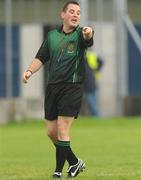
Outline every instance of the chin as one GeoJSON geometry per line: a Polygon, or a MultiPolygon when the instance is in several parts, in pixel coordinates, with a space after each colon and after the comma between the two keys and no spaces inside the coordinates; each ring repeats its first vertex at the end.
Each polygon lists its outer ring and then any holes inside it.
{"type": "Polygon", "coordinates": [[[70,26],[71,28],[75,28],[79,25],[77,24],[71,24],[70,26]]]}

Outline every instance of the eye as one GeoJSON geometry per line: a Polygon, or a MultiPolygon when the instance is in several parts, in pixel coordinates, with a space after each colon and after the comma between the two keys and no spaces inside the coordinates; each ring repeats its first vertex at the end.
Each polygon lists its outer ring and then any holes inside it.
{"type": "Polygon", "coordinates": [[[80,11],[79,12],[78,10],[77,15],[80,15],[80,11]]]}
{"type": "Polygon", "coordinates": [[[70,10],[70,13],[73,14],[74,14],[74,10],[70,10]]]}

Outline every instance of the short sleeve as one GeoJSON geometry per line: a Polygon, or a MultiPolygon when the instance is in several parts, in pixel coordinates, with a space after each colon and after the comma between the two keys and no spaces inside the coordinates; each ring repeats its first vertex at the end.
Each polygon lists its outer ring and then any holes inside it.
{"type": "Polygon", "coordinates": [[[47,62],[49,59],[49,51],[48,40],[48,36],[43,42],[36,55],[35,58],[38,58],[43,64],[47,62]]]}

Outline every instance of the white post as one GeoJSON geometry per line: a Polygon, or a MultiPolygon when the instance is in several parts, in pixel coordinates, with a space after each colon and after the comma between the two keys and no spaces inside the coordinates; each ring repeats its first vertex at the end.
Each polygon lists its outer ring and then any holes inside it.
{"type": "Polygon", "coordinates": [[[119,114],[123,114],[124,96],[125,98],[128,94],[128,66],[127,49],[127,33],[126,28],[125,28],[123,19],[127,12],[127,0],[114,0],[115,13],[116,31],[117,51],[116,59],[117,63],[117,76],[118,80],[117,87],[117,97],[119,114]]]}
{"type": "Polygon", "coordinates": [[[104,24],[103,26],[103,17],[104,19],[103,14],[103,8],[104,10],[103,4],[104,4],[103,0],[96,0],[96,17],[98,24],[97,22],[98,32],[99,36],[98,37],[99,41],[97,42],[98,52],[100,52],[101,55],[103,52],[102,48],[102,44],[101,44],[103,37],[102,36],[103,32],[102,34],[104,24]]]}
{"type": "Polygon", "coordinates": [[[37,23],[38,22],[39,24],[40,16],[40,9],[41,9],[40,5],[41,7],[40,0],[35,0],[34,3],[34,22],[37,23]]]}
{"type": "Polygon", "coordinates": [[[12,1],[10,0],[6,0],[5,3],[5,14],[6,36],[6,94],[7,98],[11,98],[12,96],[12,1]]]}
{"type": "Polygon", "coordinates": [[[103,0],[96,0],[96,5],[97,9],[96,13],[97,11],[97,21],[101,23],[103,20],[103,4],[104,4],[103,0]]]}
{"type": "Polygon", "coordinates": [[[79,0],[80,5],[81,9],[81,25],[83,26],[88,25],[88,0],[79,0]]]}

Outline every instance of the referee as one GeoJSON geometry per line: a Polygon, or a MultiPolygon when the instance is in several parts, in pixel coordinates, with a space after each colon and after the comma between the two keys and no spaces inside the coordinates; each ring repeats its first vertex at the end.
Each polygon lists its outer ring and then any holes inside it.
{"type": "Polygon", "coordinates": [[[48,81],[45,96],[45,101],[44,106],[46,125],[48,135],[54,144],[56,148],[56,166],[55,170],[53,174],[53,178],[62,179],[62,171],[66,160],[68,161],[69,165],[67,172],[69,177],[76,177],[85,167],[85,163],[80,159],[76,157],[71,148],[70,143],[70,130],[73,120],[77,117],[80,110],[81,101],[83,92],[84,70],[84,60],[85,50],[89,47],[93,45],[93,31],[91,27],[79,27],[80,19],[80,5],[75,1],[68,1],[63,7],[61,12],[62,24],[60,28],[52,30],[48,33],[36,55],[35,58],[30,65],[23,75],[23,82],[27,83],[29,78],[42,67],[45,63],[49,61],[48,74],[48,81]]]}

